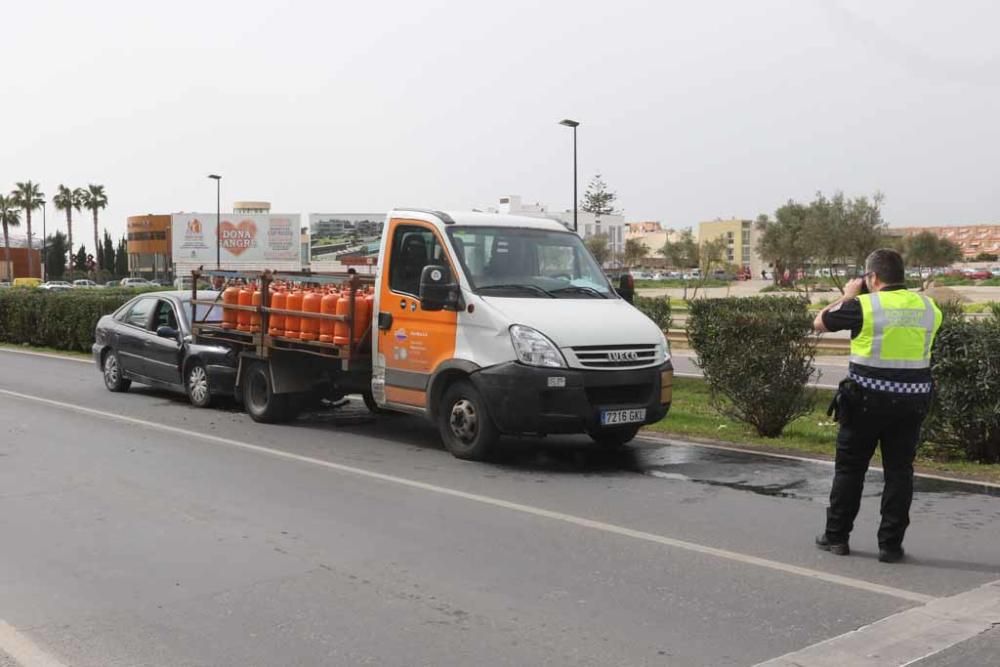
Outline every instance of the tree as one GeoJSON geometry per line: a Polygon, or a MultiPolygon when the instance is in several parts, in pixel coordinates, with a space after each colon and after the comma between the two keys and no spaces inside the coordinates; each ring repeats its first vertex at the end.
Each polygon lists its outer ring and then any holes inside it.
{"type": "Polygon", "coordinates": [[[82,272],[87,272],[89,267],[87,265],[87,254],[84,246],[82,243],[73,258],[73,267],[75,271],[82,272]]]}
{"type": "Polygon", "coordinates": [[[671,267],[679,269],[690,269],[699,266],[699,249],[691,228],[686,228],[680,234],[676,241],[667,241],[658,253],[665,257],[671,267]]]}
{"type": "Polygon", "coordinates": [[[942,238],[931,232],[925,231],[906,238],[904,242],[902,251],[906,264],[917,269],[922,280],[924,276],[924,269],[930,269],[946,267],[962,259],[963,254],[960,246],[949,239],[942,238]]]}
{"type": "Polygon", "coordinates": [[[72,248],[72,215],[74,208],[78,213],[81,209],[84,192],[80,187],[72,190],[60,183],[57,194],[53,198],[53,203],[56,209],[65,211],[67,224],[67,248],[72,248]]]}
{"type": "Polygon", "coordinates": [[[108,201],[103,185],[89,184],[82,195],[82,203],[83,207],[91,211],[93,216],[93,222],[94,228],[93,232],[94,238],[95,257],[98,261],[98,268],[103,270],[104,266],[100,261],[100,248],[98,226],[98,212],[102,209],[107,207],[108,201]]]}
{"type": "Polygon", "coordinates": [[[63,279],[66,267],[66,258],[68,247],[68,241],[67,236],[60,231],[57,231],[46,239],[46,245],[47,249],[45,258],[46,274],[50,279],[63,279]]]}
{"type": "Polygon", "coordinates": [[[23,209],[25,213],[25,220],[27,232],[28,250],[28,270],[29,276],[34,274],[33,244],[31,220],[31,213],[45,204],[44,194],[40,190],[40,185],[29,180],[24,182],[17,182],[16,186],[11,195],[14,199],[15,205],[23,209]]]}
{"type": "Polygon", "coordinates": [[[805,219],[802,227],[804,259],[827,269],[835,286],[843,293],[843,282],[839,269],[850,265],[860,267],[871,252],[885,244],[886,223],[882,220],[880,207],[884,197],[878,192],[870,200],[866,197],[848,199],[839,191],[828,200],[820,191],[814,200],[805,208],[805,219]]]}
{"type": "Polygon", "coordinates": [[[973,261],[982,262],[994,262],[998,261],[999,255],[995,253],[981,252],[973,258],[973,261]]]}
{"type": "Polygon", "coordinates": [[[580,205],[581,210],[591,213],[598,217],[605,215],[611,215],[621,212],[614,207],[617,196],[615,192],[608,190],[607,185],[603,180],[601,174],[597,173],[588,186],[583,199],[580,205]]]}
{"type": "Polygon", "coordinates": [[[808,213],[807,207],[790,200],[785,205],[776,210],[773,222],[764,214],[758,216],[756,224],[760,234],[757,246],[757,253],[764,260],[773,263],[775,281],[791,285],[798,271],[804,267],[806,261],[810,255],[806,233],[808,213]],[[783,277],[786,270],[791,277],[786,281],[783,277]]]}
{"type": "Polygon", "coordinates": [[[631,266],[640,262],[647,255],[649,248],[640,239],[626,239],[624,251],[624,262],[626,266],[631,266]]]}
{"type": "Polygon", "coordinates": [[[110,235],[105,228],[104,232],[103,245],[103,250],[102,254],[103,258],[103,268],[110,273],[114,273],[115,263],[115,249],[114,244],[110,235]]]}
{"type": "Polygon", "coordinates": [[[603,234],[596,234],[586,239],[585,244],[588,249],[597,261],[599,265],[603,266],[610,256],[610,249],[608,243],[608,237],[603,234]]]}
{"type": "Polygon", "coordinates": [[[14,202],[13,197],[6,197],[0,194],[0,222],[2,225],[4,240],[6,266],[9,267],[10,275],[6,276],[9,280],[13,278],[13,269],[10,258],[9,228],[20,226],[20,215],[18,205],[14,202]]]}
{"type": "Polygon", "coordinates": [[[695,286],[690,299],[696,298],[699,289],[704,288],[707,282],[712,276],[714,270],[727,264],[726,256],[727,242],[723,236],[703,242],[698,249],[698,260],[699,276],[695,282],[695,286]]]}
{"type": "Polygon", "coordinates": [[[124,277],[128,275],[128,258],[127,241],[125,236],[122,236],[119,242],[115,255],[114,275],[117,277],[124,277]]]}

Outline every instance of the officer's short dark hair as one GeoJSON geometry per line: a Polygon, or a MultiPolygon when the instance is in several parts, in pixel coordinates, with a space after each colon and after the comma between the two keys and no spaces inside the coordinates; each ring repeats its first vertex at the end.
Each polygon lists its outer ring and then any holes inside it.
{"type": "Polygon", "coordinates": [[[890,248],[881,248],[872,252],[866,260],[866,272],[875,274],[882,283],[888,285],[903,284],[905,280],[903,259],[899,252],[890,248]]]}

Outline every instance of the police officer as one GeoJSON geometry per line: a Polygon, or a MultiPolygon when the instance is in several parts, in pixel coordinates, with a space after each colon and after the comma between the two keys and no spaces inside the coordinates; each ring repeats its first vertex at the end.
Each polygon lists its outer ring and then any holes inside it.
{"type": "Polygon", "coordinates": [[[928,296],[906,291],[903,258],[894,249],[878,249],[867,258],[864,276],[848,283],[841,299],[826,307],[816,318],[813,326],[818,333],[845,330],[851,331],[851,352],[848,378],[841,383],[834,406],[840,426],[837,438],[835,471],[825,531],[815,539],[818,548],[840,555],[849,555],[849,538],[860,504],[865,476],[876,445],[881,447],[884,475],[880,526],[878,531],[879,561],[890,563],[903,559],[902,541],[907,528],[913,488],[913,462],[923,420],[929,407],[932,388],[930,358],[933,341],[942,319],[941,312],[928,296]]]}

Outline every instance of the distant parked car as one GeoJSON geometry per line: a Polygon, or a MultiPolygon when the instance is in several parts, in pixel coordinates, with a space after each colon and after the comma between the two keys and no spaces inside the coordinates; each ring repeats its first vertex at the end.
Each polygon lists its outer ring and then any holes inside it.
{"type": "Polygon", "coordinates": [[[67,281],[48,281],[38,286],[42,289],[50,291],[64,291],[73,289],[73,285],[67,281]]]}
{"type": "MultiPolygon", "coordinates": [[[[217,396],[232,395],[236,374],[237,357],[231,349],[223,345],[194,343],[191,334],[191,293],[176,291],[164,291],[137,296],[110,315],[102,317],[96,326],[93,358],[102,373],[106,388],[113,392],[127,391],[133,381],[185,393],[196,407],[207,407],[217,396]]],[[[219,321],[222,315],[220,307],[198,305],[198,321],[219,321]]],[[[215,299],[217,292],[207,292],[199,296],[207,300],[215,299]]]]}
{"type": "Polygon", "coordinates": [[[984,280],[992,278],[994,276],[990,271],[983,269],[979,270],[976,270],[966,273],[966,276],[972,279],[977,280],[984,280]]]}
{"type": "Polygon", "coordinates": [[[121,280],[121,286],[124,288],[132,288],[151,287],[155,285],[145,278],[125,278],[121,280]]]}
{"type": "Polygon", "coordinates": [[[121,287],[121,280],[110,280],[104,283],[104,288],[117,288],[121,287]]]}
{"type": "Polygon", "coordinates": [[[41,279],[33,277],[21,277],[19,278],[15,278],[13,282],[13,287],[30,288],[39,287],[42,283],[41,279]]]}
{"type": "Polygon", "coordinates": [[[0,281],[0,289],[7,289],[12,287],[11,283],[8,281],[0,281]]]}
{"type": "Polygon", "coordinates": [[[1000,277],[1000,267],[993,267],[991,270],[991,275],[994,277],[1000,277]]]}
{"type": "Polygon", "coordinates": [[[74,280],[72,284],[74,288],[97,288],[100,286],[93,281],[88,279],[78,279],[74,280]]]}

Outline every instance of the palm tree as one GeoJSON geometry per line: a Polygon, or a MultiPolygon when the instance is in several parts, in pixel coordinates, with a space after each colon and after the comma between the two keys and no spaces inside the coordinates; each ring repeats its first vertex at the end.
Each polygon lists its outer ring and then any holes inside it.
{"type": "Polygon", "coordinates": [[[74,209],[79,212],[81,209],[84,192],[83,188],[77,188],[72,190],[63,185],[59,185],[57,195],[53,197],[53,202],[57,210],[64,210],[66,213],[68,235],[68,246],[72,249],[72,213],[74,209]]]}
{"type": "Polygon", "coordinates": [[[6,265],[10,270],[10,275],[6,276],[9,279],[13,280],[13,272],[10,258],[9,227],[16,227],[20,226],[19,208],[17,204],[13,201],[13,197],[5,197],[0,194],[0,221],[2,225],[4,240],[6,265]]]}
{"type": "Polygon", "coordinates": [[[40,190],[40,185],[29,180],[24,182],[17,182],[14,191],[11,193],[15,206],[22,208],[25,212],[25,220],[27,229],[28,251],[28,275],[33,277],[33,248],[31,218],[32,211],[38,209],[45,203],[44,194],[40,190]]]}
{"type": "MultiPolygon", "coordinates": [[[[86,189],[82,193],[82,203],[83,207],[91,211],[93,215],[94,233],[94,251],[95,259],[100,257],[101,253],[98,252],[99,245],[98,222],[98,211],[107,207],[108,201],[103,185],[89,184],[86,189]]],[[[98,266],[99,269],[103,269],[103,266],[98,266]]]]}

